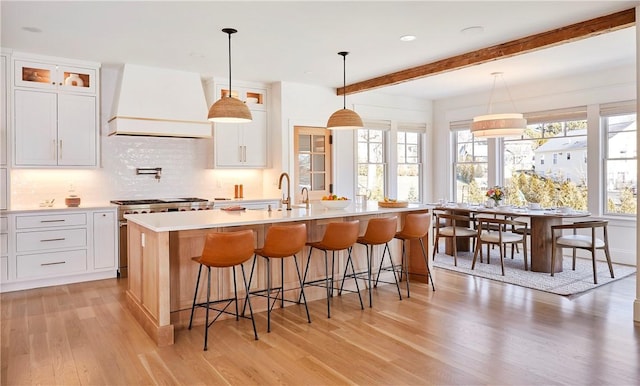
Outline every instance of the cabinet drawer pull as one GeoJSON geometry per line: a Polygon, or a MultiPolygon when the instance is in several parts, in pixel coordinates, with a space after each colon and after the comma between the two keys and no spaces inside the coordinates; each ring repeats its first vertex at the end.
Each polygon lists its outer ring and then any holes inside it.
{"type": "Polygon", "coordinates": [[[60,262],[43,263],[39,264],[42,266],[46,266],[55,265],[64,264],[67,262],[65,261],[58,261],[60,262]]]}
{"type": "Polygon", "coordinates": [[[64,241],[66,239],[64,238],[54,238],[52,239],[44,239],[39,241],[44,242],[60,241],[64,241]]]}
{"type": "Polygon", "coordinates": [[[39,222],[43,223],[47,223],[60,222],[64,222],[67,220],[61,219],[57,219],[55,220],[42,220],[39,222]]]}

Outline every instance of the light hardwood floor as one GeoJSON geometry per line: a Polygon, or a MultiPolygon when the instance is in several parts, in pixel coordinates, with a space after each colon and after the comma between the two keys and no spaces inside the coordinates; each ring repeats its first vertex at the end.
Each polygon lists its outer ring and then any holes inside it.
{"type": "Polygon", "coordinates": [[[633,323],[632,312],[635,289],[635,275],[572,299],[435,269],[436,293],[424,284],[413,284],[411,298],[398,301],[394,286],[384,286],[374,291],[374,308],[360,310],[356,295],[352,294],[333,299],[331,320],[326,318],[326,303],[322,300],[310,302],[313,323],[307,324],[303,307],[296,305],[272,312],[272,333],[266,333],[266,313],[257,314],[259,341],[254,341],[250,320],[216,322],[210,330],[208,352],[202,351],[203,327],[200,323],[191,331],[181,328],[176,331],[176,345],[158,349],[126,310],[124,292],[126,280],[109,280],[1,294],[1,385],[54,384],[64,385],[225,384],[289,384],[293,385],[366,384],[400,385],[404,384],[627,385],[637,385],[640,380],[640,326],[633,323]]]}

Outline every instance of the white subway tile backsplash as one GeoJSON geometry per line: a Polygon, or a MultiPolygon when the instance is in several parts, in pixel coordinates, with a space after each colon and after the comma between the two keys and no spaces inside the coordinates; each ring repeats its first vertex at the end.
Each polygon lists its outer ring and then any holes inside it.
{"type": "Polygon", "coordinates": [[[13,169],[11,173],[11,206],[18,207],[34,205],[46,199],[55,198],[57,202],[63,203],[71,184],[84,203],[105,203],[113,199],[184,197],[200,197],[210,199],[216,197],[233,197],[233,185],[242,183],[244,187],[245,197],[260,197],[262,193],[262,170],[220,170],[210,169],[212,146],[212,140],[205,139],[139,137],[108,137],[102,136],[102,168],[87,170],[44,169],[13,169]],[[136,175],[136,167],[162,167],[162,175],[159,181],[152,175],[136,175]]]}

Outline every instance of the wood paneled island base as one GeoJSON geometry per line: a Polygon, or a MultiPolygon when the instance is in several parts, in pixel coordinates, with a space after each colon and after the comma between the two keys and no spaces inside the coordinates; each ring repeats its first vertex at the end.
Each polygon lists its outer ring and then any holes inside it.
{"type": "MultiPolygon", "coordinates": [[[[272,211],[252,210],[232,213],[218,210],[209,211],[154,213],[128,215],[129,288],[127,294],[127,303],[132,314],[159,347],[174,344],[174,328],[187,326],[199,266],[190,259],[201,254],[206,233],[248,229],[253,229],[256,238],[255,247],[262,245],[266,229],[274,223],[282,224],[304,222],[307,227],[307,240],[312,241],[321,239],[326,224],[330,222],[360,220],[361,234],[365,229],[369,218],[399,216],[398,229],[401,229],[405,214],[429,211],[425,206],[412,205],[406,208],[388,208],[380,209],[372,202],[364,208],[337,210],[328,210],[312,205],[312,209],[295,209],[291,211],[272,211]]],[[[427,281],[427,272],[418,241],[408,244],[409,271],[412,280],[427,281]]],[[[221,270],[213,274],[212,299],[222,299],[232,297],[233,281],[231,270],[221,270]]],[[[299,291],[294,265],[285,263],[284,284],[288,298],[296,299],[299,291]]],[[[258,259],[250,290],[266,289],[266,271],[263,260],[258,259]]],[[[366,271],[366,253],[363,246],[355,246],[353,254],[356,271],[366,271]]],[[[324,264],[322,258],[313,258],[308,274],[310,279],[324,278],[324,264]]],[[[308,300],[325,299],[326,289],[312,287],[304,287],[308,300]]],[[[341,253],[336,255],[334,278],[341,278],[346,257],[341,253]]],[[[400,263],[401,251],[400,240],[393,242],[392,251],[394,262],[400,263]]],[[[251,298],[256,312],[266,311],[266,302],[261,298],[251,298]]],[[[382,249],[374,251],[373,267],[378,267],[382,249]]],[[[272,278],[274,285],[282,282],[278,269],[273,271],[272,278]]],[[[308,248],[298,256],[306,263],[308,248]]],[[[430,245],[427,234],[424,239],[425,247],[430,245]]],[[[385,272],[391,278],[392,272],[385,272]]],[[[200,293],[203,299],[205,290],[200,293]]]]}

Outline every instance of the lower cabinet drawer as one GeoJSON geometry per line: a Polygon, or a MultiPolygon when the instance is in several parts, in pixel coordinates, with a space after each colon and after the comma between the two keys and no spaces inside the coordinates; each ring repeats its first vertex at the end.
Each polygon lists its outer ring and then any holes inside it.
{"type": "Polygon", "coordinates": [[[73,226],[86,225],[87,222],[85,213],[66,213],[62,214],[38,215],[26,215],[16,216],[16,229],[35,228],[45,228],[67,226],[73,226]]]}
{"type": "Polygon", "coordinates": [[[28,232],[17,232],[16,252],[22,252],[35,251],[62,248],[67,248],[82,247],[87,245],[87,238],[86,229],[66,229],[62,230],[55,230],[28,232]]]}
{"type": "Polygon", "coordinates": [[[83,272],[87,270],[87,250],[75,250],[73,251],[67,251],[42,254],[22,255],[17,255],[17,271],[16,269],[17,278],[22,278],[37,277],[53,275],[59,275],[83,272]]]}

